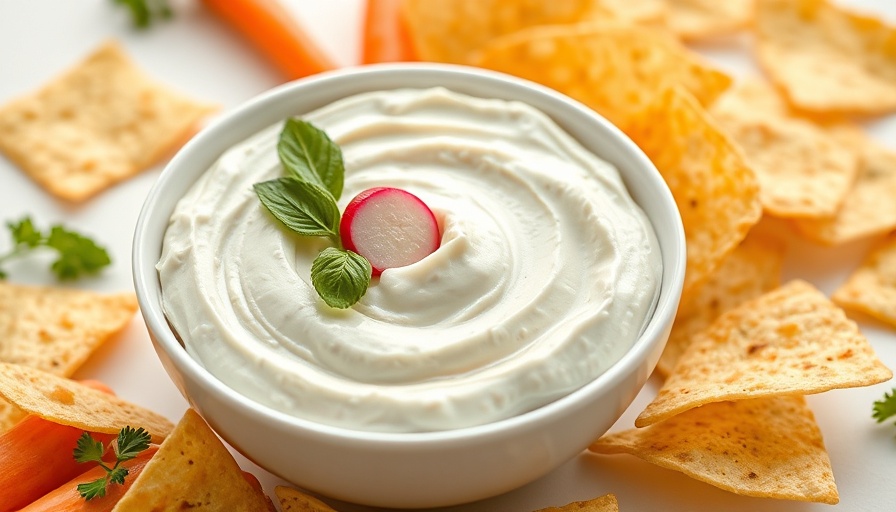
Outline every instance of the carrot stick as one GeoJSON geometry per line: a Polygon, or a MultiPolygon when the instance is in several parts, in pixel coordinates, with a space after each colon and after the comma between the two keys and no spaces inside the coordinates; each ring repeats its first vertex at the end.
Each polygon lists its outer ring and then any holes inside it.
{"type": "Polygon", "coordinates": [[[106,496],[99,498],[95,498],[89,501],[79,495],[77,488],[79,484],[93,481],[105,476],[106,472],[103,468],[96,466],[66,482],[24,508],[19,512],[110,512],[128,489],[152,457],[158,450],[158,445],[153,445],[133,459],[123,462],[120,467],[128,468],[129,473],[122,484],[108,484],[106,496]]]}
{"type": "Polygon", "coordinates": [[[282,5],[275,0],[202,0],[203,4],[212,12],[244,36],[290,80],[333,69],[338,67],[327,54],[322,51],[316,43],[282,5]]]}
{"type": "Polygon", "coordinates": [[[364,28],[362,54],[362,62],[366,64],[384,62],[400,62],[417,60],[410,37],[400,11],[401,0],[367,0],[364,22],[364,28]]]}
{"type": "MultiPolygon", "coordinates": [[[[55,423],[30,414],[0,436],[0,486],[2,497],[0,501],[0,512],[17,510],[50,491],[66,481],[88,469],[74,460],[73,451],[84,430],[55,423]]],[[[83,381],[82,384],[111,393],[108,387],[97,381],[83,381]]],[[[106,444],[117,436],[109,434],[93,434],[94,438],[106,444]]]]}

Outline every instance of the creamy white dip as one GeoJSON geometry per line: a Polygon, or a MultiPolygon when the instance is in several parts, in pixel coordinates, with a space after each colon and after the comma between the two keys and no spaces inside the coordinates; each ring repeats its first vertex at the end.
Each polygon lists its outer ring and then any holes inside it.
{"type": "Polygon", "coordinates": [[[159,265],[164,311],[191,356],[227,385],[260,403],[301,418],[352,429],[402,432],[452,429],[497,421],[537,408],[580,388],[610,367],[632,346],[651,312],[661,277],[660,253],[649,221],[630,197],[615,168],[587,151],[541,112],[518,102],[477,99],[440,89],[383,91],[347,98],[303,117],[325,130],[342,148],[347,169],[341,208],[363,189],[379,186],[401,187],[420,197],[436,214],[442,233],[441,246],[433,254],[410,266],[386,270],[356,306],[342,311],[326,306],[310,284],[310,263],[328,241],[288,233],[260,204],[251,184],[283,175],[275,146],[281,125],[273,126],[226,152],[180,201],[170,220],[159,265]]]}

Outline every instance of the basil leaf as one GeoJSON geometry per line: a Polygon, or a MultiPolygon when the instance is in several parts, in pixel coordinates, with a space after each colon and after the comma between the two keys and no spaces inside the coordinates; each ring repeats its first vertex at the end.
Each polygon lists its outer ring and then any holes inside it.
{"type": "Polygon", "coordinates": [[[332,195],[320,186],[289,177],[275,179],[254,184],[253,187],[261,202],[273,216],[290,229],[302,235],[311,236],[327,236],[338,240],[338,230],[340,215],[338,207],[332,195]]]}
{"type": "Polygon", "coordinates": [[[278,154],[288,174],[301,181],[312,183],[321,186],[330,192],[334,198],[338,200],[343,189],[344,165],[342,154],[340,147],[332,141],[326,133],[308,122],[298,119],[288,119],[280,135],[278,146],[278,154]]]}
{"type": "Polygon", "coordinates": [[[371,266],[367,259],[351,251],[328,247],[319,254],[312,263],[311,272],[312,283],[320,296],[328,305],[335,308],[344,309],[356,304],[366,292],[370,282],[372,271],[371,266]]]}

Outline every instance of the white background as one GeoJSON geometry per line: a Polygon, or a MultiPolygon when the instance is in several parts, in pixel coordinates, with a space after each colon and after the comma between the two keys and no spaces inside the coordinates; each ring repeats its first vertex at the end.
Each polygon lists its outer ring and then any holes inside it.
{"type": "MultiPolygon", "coordinates": [[[[79,60],[110,36],[119,39],[137,62],[152,76],[195,98],[218,103],[224,111],[281,82],[281,76],[237,36],[190,0],[175,1],[176,18],[142,32],[131,29],[125,10],[114,7],[112,0],[0,0],[0,104],[33,90],[79,60]]],[[[529,511],[613,492],[619,497],[621,511],[831,511],[831,506],[740,497],[628,456],[598,456],[584,453],[545,478],[499,498],[449,510],[464,511],[529,511]]],[[[890,382],[867,388],[834,391],[808,398],[828,447],[842,502],[833,510],[872,512],[896,511],[896,426],[876,424],[870,417],[872,403],[894,384],[890,382]]],[[[65,204],[47,194],[0,155],[0,224],[30,214],[41,228],[60,221],[75,229],[89,233],[108,248],[115,261],[101,276],[75,283],[79,287],[105,291],[131,290],[130,251],[133,231],[141,203],[161,170],[161,164],[79,206],[65,204]]],[[[139,314],[127,328],[97,352],[75,376],[104,379],[121,396],[162,413],[176,423],[187,406],[156,358],[139,314]]],[[[342,65],[358,62],[362,0],[290,0],[290,8],[342,65]]],[[[869,244],[868,240],[840,248],[822,248],[791,238],[784,278],[802,277],[830,293],[859,262],[869,244]]],[[[736,76],[757,73],[748,56],[750,39],[743,36],[698,49],[736,76]]],[[[865,321],[860,325],[887,366],[896,369],[896,332],[865,321]]],[[[13,282],[37,284],[53,283],[45,268],[47,260],[39,258],[7,266],[13,282]]],[[[855,0],[838,2],[879,14],[896,25],[896,0],[855,0]]],[[[871,134],[896,151],[896,115],[867,123],[871,134]]],[[[630,428],[635,417],[656,393],[658,381],[652,379],[614,429],[630,428]]],[[[258,474],[270,495],[279,480],[238,456],[243,468],[258,474]]],[[[336,503],[338,510],[351,511],[368,509],[336,503]]],[[[0,253],[10,246],[0,233],[0,253]]]]}

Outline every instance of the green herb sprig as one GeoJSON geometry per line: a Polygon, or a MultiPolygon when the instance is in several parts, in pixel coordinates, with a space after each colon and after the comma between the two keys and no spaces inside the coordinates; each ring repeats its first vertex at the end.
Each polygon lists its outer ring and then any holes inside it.
{"type": "Polygon", "coordinates": [[[109,482],[122,485],[129,472],[127,468],[119,467],[122,462],[133,459],[141,452],[150,447],[151,435],[142,428],[134,429],[128,425],[119,431],[117,438],[111,445],[116,459],[115,464],[110,468],[102,459],[106,449],[102,442],[94,439],[89,432],[84,432],[78,440],[73,453],[76,462],[81,463],[95,462],[106,471],[106,475],[94,481],[78,484],[77,489],[79,495],[87,500],[105,496],[109,482]]]}
{"type": "Polygon", "coordinates": [[[303,236],[327,237],[334,245],[321,252],[312,263],[311,272],[312,283],[319,296],[331,307],[344,309],[356,304],[366,292],[371,279],[372,267],[366,258],[342,247],[339,231],[340,213],[337,202],[342,193],[344,176],[344,163],[341,150],[322,130],[303,120],[289,119],[285,124],[278,141],[278,154],[287,176],[253,184],[253,188],[265,208],[286,227],[303,236]]]}
{"type": "Polygon", "coordinates": [[[885,393],[883,399],[874,402],[872,416],[879,423],[881,423],[892,417],[896,416],[896,387],[888,393],[885,393]]]}
{"type": "MultiPolygon", "coordinates": [[[[108,252],[88,237],[59,225],[53,225],[47,233],[37,230],[29,216],[15,222],[7,222],[12,241],[12,248],[7,252],[0,255],[0,265],[10,260],[24,255],[40,248],[50,248],[58,254],[58,258],[51,264],[51,270],[59,280],[72,280],[87,275],[95,274],[111,263],[108,252]]],[[[0,279],[5,279],[8,275],[0,268],[0,279]]]]}
{"type": "Polygon", "coordinates": [[[142,29],[149,27],[154,20],[159,19],[168,19],[173,16],[173,12],[168,4],[168,0],[113,0],[113,2],[129,9],[134,27],[142,29]]]}

